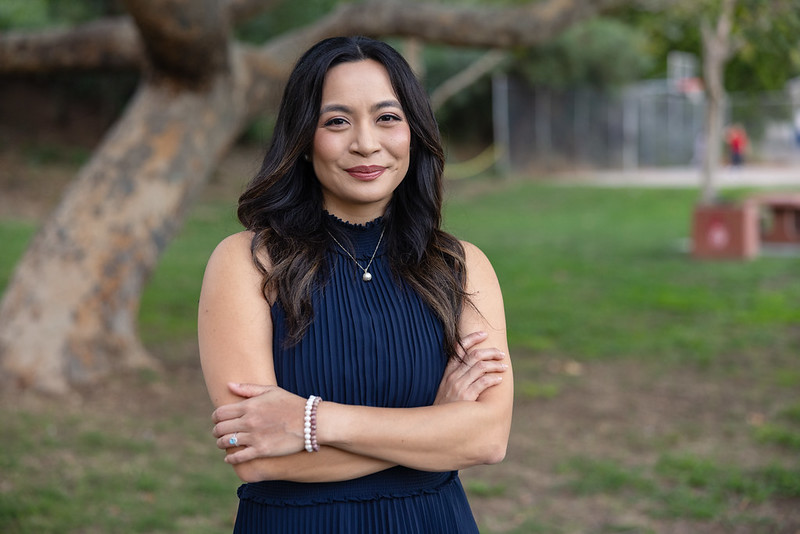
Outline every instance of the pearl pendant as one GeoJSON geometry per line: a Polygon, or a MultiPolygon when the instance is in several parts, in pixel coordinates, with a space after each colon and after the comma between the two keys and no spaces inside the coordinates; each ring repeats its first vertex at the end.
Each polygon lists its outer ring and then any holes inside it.
{"type": "Polygon", "coordinates": [[[365,271],[363,275],[362,276],[362,280],[366,282],[368,282],[372,280],[372,275],[368,272],[365,271]]]}

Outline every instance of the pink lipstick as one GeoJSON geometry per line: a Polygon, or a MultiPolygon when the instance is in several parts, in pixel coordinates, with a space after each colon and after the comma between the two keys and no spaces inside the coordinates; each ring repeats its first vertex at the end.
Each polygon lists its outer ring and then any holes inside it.
{"type": "Polygon", "coordinates": [[[353,177],[363,181],[370,181],[379,177],[387,169],[382,166],[356,166],[345,170],[353,177]]]}

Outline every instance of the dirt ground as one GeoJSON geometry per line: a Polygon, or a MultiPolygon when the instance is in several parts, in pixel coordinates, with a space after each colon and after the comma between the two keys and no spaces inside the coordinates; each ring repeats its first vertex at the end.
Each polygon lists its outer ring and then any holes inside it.
{"type": "MultiPolygon", "coordinates": [[[[501,498],[475,502],[476,509],[488,526],[502,530],[531,521],[545,526],[544,532],[613,532],[702,533],[800,532],[800,502],[770,502],[756,506],[744,500],[731,504],[726,516],[709,521],[654,517],[647,510],[654,502],[643,503],[629,493],[616,494],[578,495],[566,489],[566,478],[557,467],[572,458],[588,458],[610,460],[633,469],[652,468],[662,455],[678,452],[745,469],[763,464],[765,453],[775,453],[753,443],[751,429],[773,415],[781,399],[755,394],[748,380],[725,377],[712,378],[704,372],[662,368],[637,362],[613,362],[580,365],[580,373],[553,399],[517,399],[508,460],[499,466],[483,467],[464,473],[465,481],[476,475],[501,480],[518,480],[517,490],[501,498]],[[756,529],[752,524],[736,524],[733,515],[746,511],[754,517],[768,518],[767,523],[756,529]]],[[[575,373],[568,368],[559,370],[560,362],[550,362],[550,370],[539,374],[547,380],[561,373],[575,373]]]]}
{"type": "MultiPolygon", "coordinates": [[[[718,369],[667,368],[654,363],[623,361],[608,363],[565,362],[542,354],[511,353],[517,364],[518,391],[512,435],[507,459],[499,465],[468,469],[462,475],[478,520],[492,532],[603,533],[607,532],[716,533],[762,532],[800,534],[800,500],[733,501],[724,516],[705,521],[650,514],[653,498],[638,499],[632,492],[583,494],[570,490],[568,483],[575,477],[560,467],[573,458],[605,459],[633,469],[651,469],[663,455],[675,450],[745,469],[764,465],[766,455],[785,465],[792,465],[792,452],[755,442],[752,431],[792,400],[792,392],[758,387],[758,374],[762,372],[754,362],[721,362],[718,369]],[[559,384],[555,395],[525,395],[524,383],[559,384]],[[724,372],[727,363],[733,368],[754,368],[754,372],[724,372]],[[754,523],[737,519],[744,515],[759,519],[754,523]]],[[[0,215],[35,220],[46,215],[77,168],[74,163],[33,163],[24,151],[0,146],[0,215]]],[[[171,368],[170,385],[148,384],[139,403],[127,395],[116,407],[94,399],[123,398],[107,390],[125,386],[114,380],[73,400],[83,409],[140,411],[143,416],[162,417],[186,413],[207,399],[198,367],[193,362],[171,368]]],[[[244,170],[251,171],[259,155],[238,150],[228,157],[206,193],[216,195],[244,170]]]]}

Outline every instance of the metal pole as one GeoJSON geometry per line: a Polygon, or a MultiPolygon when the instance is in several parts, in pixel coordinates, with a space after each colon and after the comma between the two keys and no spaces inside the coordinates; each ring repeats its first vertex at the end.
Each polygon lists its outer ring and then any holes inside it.
{"type": "Polygon", "coordinates": [[[623,168],[627,170],[638,168],[638,142],[639,132],[638,128],[639,120],[639,104],[638,93],[628,89],[623,96],[623,168]]]}
{"type": "Polygon", "coordinates": [[[509,103],[509,84],[507,76],[503,73],[495,73],[492,78],[492,91],[493,97],[492,101],[495,154],[496,165],[498,173],[502,176],[508,176],[511,172],[511,167],[510,140],[511,134],[510,130],[509,103]]]}

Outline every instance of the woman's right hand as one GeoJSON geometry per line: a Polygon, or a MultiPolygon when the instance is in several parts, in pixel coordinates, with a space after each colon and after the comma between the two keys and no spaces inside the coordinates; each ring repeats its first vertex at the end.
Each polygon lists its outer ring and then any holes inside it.
{"type": "Polygon", "coordinates": [[[447,365],[433,405],[459,401],[475,401],[485,390],[502,382],[502,374],[509,367],[504,361],[506,354],[495,348],[485,348],[475,349],[473,348],[487,338],[486,332],[474,332],[462,338],[458,353],[460,358],[452,358],[447,365]]]}

